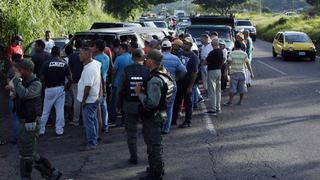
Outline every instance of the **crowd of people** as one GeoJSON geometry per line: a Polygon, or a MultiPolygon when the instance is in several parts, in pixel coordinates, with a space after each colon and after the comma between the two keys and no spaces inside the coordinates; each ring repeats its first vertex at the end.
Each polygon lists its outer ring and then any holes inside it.
{"type": "MultiPolygon", "coordinates": [[[[80,150],[85,151],[95,150],[112,127],[125,126],[130,157],[129,162],[133,164],[138,164],[137,145],[137,138],[138,124],[142,121],[144,138],[147,148],[149,166],[146,170],[150,173],[145,179],[161,179],[164,174],[164,164],[162,158],[162,135],[169,134],[172,125],[178,125],[178,117],[185,113],[183,121],[179,124],[179,128],[191,128],[193,110],[206,98],[202,95],[207,95],[208,103],[207,112],[202,112],[216,117],[222,112],[221,105],[221,92],[225,91],[229,81],[229,101],[222,105],[233,106],[233,96],[238,93],[240,94],[239,106],[243,103],[243,97],[251,83],[250,79],[254,77],[251,66],[253,47],[249,32],[238,33],[233,50],[229,53],[223,40],[219,39],[218,33],[204,34],[201,37],[202,46],[199,50],[190,34],[183,34],[178,37],[168,36],[161,40],[155,36],[150,40],[146,40],[145,47],[141,49],[136,41],[129,39],[123,41],[115,40],[109,48],[103,39],[94,39],[90,47],[84,47],[81,39],[75,39],[74,43],[65,47],[66,57],[61,57],[61,51],[50,38],[50,31],[46,31],[44,40],[36,40],[34,47],[35,51],[30,60],[24,60],[21,46],[22,36],[14,37],[13,47],[8,48],[8,56],[10,67],[6,89],[10,91],[9,106],[12,117],[12,133],[11,142],[20,144],[19,151],[22,158],[21,165],[21,177],[26,179],[31,178],[32,163],[40,164],[48,160],[34,152],[34,148],[26,152],[27,147],[34,144],[37,135],[45,137],[48,121],[55,122],[55,128],[56,136],[63,136],[66,123],[76,127],[83,123],[87,145],[80,150]],[[202,81],[204,93],[200,93],[200,85],[202,81]],[[18,126],[25,123],[24,127],[18,126]],[[29,156],[32,160],[26,160],[29,156]]],[[[47,173],[41,172],[44,177],[54,177],[58,180],[62,173],[49,165],[47,173]]]]}

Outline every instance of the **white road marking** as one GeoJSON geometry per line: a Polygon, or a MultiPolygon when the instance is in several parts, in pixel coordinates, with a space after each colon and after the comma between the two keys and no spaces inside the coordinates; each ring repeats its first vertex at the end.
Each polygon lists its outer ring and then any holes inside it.
{"type": "MultiPolygon", "coordinates": [[[[217,136],[217,131],[215,129],[212,121],[208,114],[205,114],[203,117],[204,121],[205,119],[206,127],[210,133],[214,136],[217,136]]],[[[207,109],[204,103],[203,102],[198,104],[201,106],[201,109],[206,110],[207,110],[207,109]]]]}
{"type": "Polygon", "coordinates": [[[288,74],[274,67],[259,60],[255,61],[258,62],[259,62],[259,63],[264,65],[269,68],[279,73],[284,76],[285,76],[288,74]]]}

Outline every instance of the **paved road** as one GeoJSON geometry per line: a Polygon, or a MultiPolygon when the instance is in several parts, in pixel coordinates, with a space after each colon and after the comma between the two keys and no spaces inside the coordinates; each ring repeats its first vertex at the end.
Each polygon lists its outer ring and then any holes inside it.
{"type": "MultiPolygon", "coordinates": [[[[271,44],[257,40],[255,47],[254,67],[256,78],[243,106],[224,107],[222,115],[218,118],[208,117],[201,113],[205,108],[205,103],[195,114],[192,128],[184,130],[174,128],[171,134],[164,137],[166,174],[165,179],[170,180],[204,180],[227,179],[319,179],[320,173],[320,139],[320,126],[318,122],[320,118],[319,104],[320,94],[320,62],[294,61],[285,62],[278,58],[271,58],[271,44]]],[[[51,159],[54,164],[64,172],[64,179],[86,180],[90,179],[97,180],[134,180],[143,175],[147,164],[146,149],[140,133],[139,149],[140,157],[139,166],[132,166],[127,163],[128,151],[126,147],[124,129],[120,128],[112,129],[106,137],[106,143],[99,146],[98,150],[91,152],[78,152],[84,141],[83,128],[67,127],[65,136],[60,139],[55,138],[53,129],[51,129],[46,137],[40,139],[40,152],[51,159]]],[[[7,145],[0,148],[0,179],[18,179],[18,163],[16,146],[7,145]]],[[[0,127],[8,127],[9,121],[6,114],[1,111],[0,127]]],[[[4,137],[5,131],[1,131],[0,137],[4,137]]],[[[36,179],[40,179],[36,171],[34,175],[36,179]]],[[[228,97],[224,96],[223,101],[228,97]]]]}

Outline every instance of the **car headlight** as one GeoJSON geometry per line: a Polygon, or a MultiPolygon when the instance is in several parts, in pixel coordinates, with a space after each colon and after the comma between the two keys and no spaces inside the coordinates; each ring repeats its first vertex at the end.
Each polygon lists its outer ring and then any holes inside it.
{"type": "Polygon", "coordinates": [[[287,49],[290,51],[294,51],[294,48],[290,47],[287,49]]]}
{"type": "Polygon", "coordinates": [[[256,31],[256,29],[254,28],[250,30],[252,31],[250,32],[255,33],[256,31]]]}
{"type": "Polygon", "coordinates": [[[309,50],[313,52],[317,51],[316,50],[315,47],[311,47],[309,50]]]}

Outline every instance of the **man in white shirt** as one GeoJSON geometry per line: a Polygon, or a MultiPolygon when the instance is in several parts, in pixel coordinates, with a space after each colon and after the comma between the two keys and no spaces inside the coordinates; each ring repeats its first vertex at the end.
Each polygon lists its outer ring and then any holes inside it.
{"type": "Polygon", "coordinates": [[[207,85],[206,81],[207,82],[208,75],[207,70],[207,65],[204,64],[204,62],[206,59],[208,55],[213,49],[213,48],[211,44],[211,40],[208,34],[203,34],[201,37],[202,46],[201,50],[200,59],[201,68],[200,66],[201,73],[201,77],[205,91],[206,90],[208,89],[207,85]]]}
{"type": "Polygon", "coordinates": [[[101,73],[100,71],[101,67],[101,63],[97,61],[92,59],[92,53],[90,48],[82,48],[80,51],[80,61],[83,63],[84,67],[82,72],[81,77],[78,83],[78,90],[77,99],[81,104],[83,109],[82,112],[83,120],[86,133],[87,143],[86,147],[83,150],[87,151],[96,149],[99,132],[98,122],[97,115],[97,111],[99,96],[101,88],[101,73]]]}
{"type": "Polygon", "coordinates": [[[51,49],[55,46],[55,42],[51,39],[51,33],[48,29],[45,33],[45,37],[44,44],[45,42],[45,47],[44,51],[50,53],[51,53],[51,49]]]}

